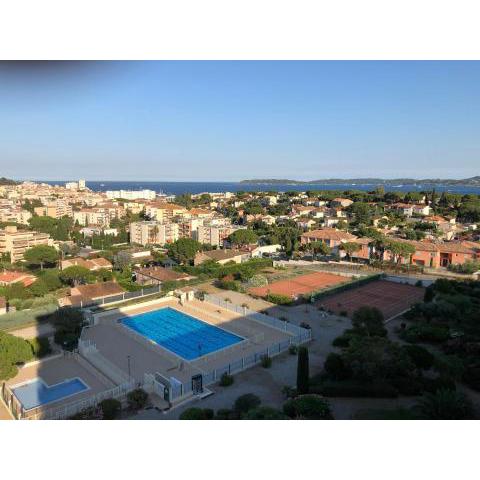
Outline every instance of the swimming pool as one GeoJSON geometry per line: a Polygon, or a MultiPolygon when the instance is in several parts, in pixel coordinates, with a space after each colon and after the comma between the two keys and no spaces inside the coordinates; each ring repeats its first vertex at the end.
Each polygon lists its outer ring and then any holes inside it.
{"type": "Polygon", "coordinates": [[[197,358],[235,344],[244,340],[243,338],[217,327],[204,322],[177,310],[169,307],[125,318],[121,320],[124,325],[177,355],[187,360],[193,360],[197,358]]]}
{"type": "Polygon", "coordinates": [[[36,378],[32,380],[11,388],[14,394],[26,410],[27,410],[50,403],[55,402],[90,389],[80,378],[69,379],[53,385],[48,385],[40,378],[36,378]]]}

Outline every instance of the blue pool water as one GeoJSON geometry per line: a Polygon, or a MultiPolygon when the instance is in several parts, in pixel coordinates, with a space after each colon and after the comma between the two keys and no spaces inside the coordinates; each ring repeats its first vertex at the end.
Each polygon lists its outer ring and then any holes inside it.
{"type": "Polygon", "coordinates": [[[83,381],[78,378],[66,380],[63,382],[49,386],[41,379],[38,378],[12,389],[14,394],[26,410],[57,401],[86,390],[89,388],[83,381]]]}
{"type": "Polygon", "coordinates": [[[187,360],[191,360],[237,343],[243,340],[243,338],[212,325],[206,323],[172,308],[168,307],[122,319],[122,323],[126,326],[179,356],[187,360]]]}

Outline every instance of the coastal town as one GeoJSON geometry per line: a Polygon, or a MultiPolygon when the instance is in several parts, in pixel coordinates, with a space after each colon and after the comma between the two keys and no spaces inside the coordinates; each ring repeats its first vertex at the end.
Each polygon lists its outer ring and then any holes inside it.
{"type": "MultiPolygon", "coordinates": [[[[181,402],[202,398],[208,385],[228,385],[234,370],[246,370],[248,355],[267,369],[275,356],[284,352],[310,351],[310,380],[302,387],[292,375],[296,367],[278,367],[291,382],[277,385],[267,395],[267,406],[253,415],[277,415],[284,398],[294,404],[299,393],[316,392],[332,397],[409,398],[392,403],[402,415],[414,417],[411,397],[460,381],[467,388],[480,391],[480,366],[477,359],[465,354],[461,377],[444,374],[448,366],[434,367],[434,352],[414,344],[432,342],[446,365],[462,357],[459,352],[474,344],[478,329],[461,323],[479,312],[473,286],[480,272],[480,201],[477,195],[430,191],[405,193],[386,191],[382,185],[368,191],[246,191],[169,195],[147,189],[92,191],[83,179],[59,185],[2,179],[0,190],[0,332],[32,345],[23,366],[1,359],[3,417],[26,418],[63,418],[96,415],[102,401],[144,394],[153,410],[144,410],[143,415],[207,415],[202,408],[173,408],[181,402]],[[119,331],[118,324],[129,309],[140,315],[152,302],[199,319],[247,340],[241,353],[235,345],[213,354],[182,353],[137,326],[119,331]],[[408,387],[406,372],[390,382],[371,379],[367,388],[346,364],[353,332],[375,327],[385,349],[398,348],[401,342],[415,364],[419,356],[429,357],[428,375],[418,365],[408,387]],[[21,396],[20,391],[41,375],[56,383],[66,382],[66,371],[83,380],[73,395],[43,404],[21,396]],[[434,295],[445,310],[427,314],[427,297],[434,295]],[[466,316],[449,325],[450,308],[465,308],[466,316]],[[461,288],[463,305],[442,290],[461,288]],[[386,340],[387,330],[396,340],[386,340]],[[65,352],[73,352],[74,357],[66,359],[65,352]]],[[[374,414],[358,412],[355,401],[327,407],[328,415],[347,419],[374,414]]],[[[249,395],[252,379],[238,382],[239,394],[249,395]]],[[[228,408],[218,391],[211,405],[224,410],[228,408]]],[[[272,363],[292,362],[288,352],[272,363]]],[[[236,418],[235,408],[226,418],[236,418]]],[[[121,415],[142,415],[136,411],[121,415]]]]}

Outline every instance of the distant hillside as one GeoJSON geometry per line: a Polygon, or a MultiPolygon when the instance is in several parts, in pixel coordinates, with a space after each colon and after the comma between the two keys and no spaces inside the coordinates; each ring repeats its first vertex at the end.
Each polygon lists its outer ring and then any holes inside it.
{"type": "Polygon", "coordinates": [[[4,177],[0,177],[0,186],[5,185],[15,185],[19,183],[15,181],[14,180],[8,179],[4,177]]]}
{"type": "Polygon", "coordinates": [[[480,175],[465,179],[422,179],[400,178],[395,179],[365,178],[341,179],[336,178],[332,179],[323,179],[308,181],[302,181],[286,179],[257,179],[243,180],[239,183],[245,184],[274,185],[282,184],[291,185],[312,185],[316,184],[329,185],[359,184],[368,185],[420,185],[424,184],[433,185],[453,185],[480,186],[480,175]]]}

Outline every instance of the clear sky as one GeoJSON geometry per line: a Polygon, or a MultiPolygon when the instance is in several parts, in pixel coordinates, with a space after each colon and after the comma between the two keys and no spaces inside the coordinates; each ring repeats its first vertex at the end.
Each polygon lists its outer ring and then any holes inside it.
{"type": "Polygon", "coordinates": [[[462,178],[480,174],[480,62],[200,62],[100,62],[0,64],[0,175],[14,178],[55,180],[81,178],[89,180],[232,181],[250,178],[281,178],[304,179],[369,177],[462,178]]]}

